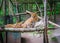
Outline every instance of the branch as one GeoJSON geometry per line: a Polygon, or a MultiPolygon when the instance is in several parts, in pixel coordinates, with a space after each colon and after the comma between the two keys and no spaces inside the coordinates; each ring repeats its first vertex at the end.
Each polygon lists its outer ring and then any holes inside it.
{"type": "MultiPolygon", "coordinates": [[[[47,22],[55,26],[60,27],[60,25],[57,24],[51,21],[49,21],[47,22]]],[[[39,19],[44,19],[42,17],[38,16],[39,19]]]]}

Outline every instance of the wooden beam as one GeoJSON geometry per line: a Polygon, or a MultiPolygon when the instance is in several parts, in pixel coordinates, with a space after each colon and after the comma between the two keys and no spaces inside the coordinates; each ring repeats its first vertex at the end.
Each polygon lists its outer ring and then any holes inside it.
{"type": "MultiPolygon", "coordinates": [[[[32,28],[3,28],[5,29],[1,30],[0,31],[5,32],[29,32],[40,31],[44,31],[44,29],[40,29],[32,28]]],[[[54,30],[56,28],[49,28],[46,30],[54,30]]]]}
{"type": "MultiPolygon", "coordinates": [[[[51,21],[49,21],[47,22],[57,27],[60,27],[60,25],[57,24],[51,21]]],[[[39,16],[38,15],[39,19],[43,19],[43,18],[39,16]]]]}

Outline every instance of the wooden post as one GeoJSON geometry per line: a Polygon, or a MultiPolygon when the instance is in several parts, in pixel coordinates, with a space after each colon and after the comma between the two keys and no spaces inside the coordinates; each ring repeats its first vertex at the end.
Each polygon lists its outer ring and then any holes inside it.
{"type": "MultiPolygon", "coordinates": [[[[2,31],[1,33],[0,31],[0,43],[4,43],[3,42],[2,31]]],[[[2,1],[1,6],[0,7],[0,11],[2,8],[3,4],[3,0],[2,1]]],[[[0,29],[1,31],[1,26],[0,29]]]]}
{"type": "Polygon", "coordinates": [[[48,40],[47,28],[47,15],[46,11],[47,9],[46,8],[47,0],[44,0],[44,20],[45,26],[43,34],[44,36],[44,41],[42,42],[47,43],[49,43],[48,40]]]}
{"type": "Polygon", "coordinates": [[[6,5],[6,0],[4,0],[4,16],[5,22],[4,21],[5,26],[7,23],[6,16],[5,18],[6,14],[6,7],[7,3],[6,5]]]}
{"type": "MultiPolygon", "coordinates": [[[[7,22],[6,15],[6,10],[7,0],[4,0],[4,21],[5,19],[4,23],[6,26],[7,22]]],[[[7,33],[6,31],[6,36],[5,43],[7,43],[7,33]]]]}

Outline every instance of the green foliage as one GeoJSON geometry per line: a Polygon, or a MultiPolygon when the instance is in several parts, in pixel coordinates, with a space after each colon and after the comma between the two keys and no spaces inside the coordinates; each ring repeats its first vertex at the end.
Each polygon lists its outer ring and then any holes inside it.
{"type": "Polygon", "coordinates": [[[2,2],[2,0],[0,0],[0,5],[2,2]]]}
{"type": "Polygon", "coordinates": [[[0,11],[0,16],[4,15],[3,14],[3,11],[1,9],[0,11]]]}
{"type": "Polygon", "coordinates": [[[40,7],[43,8],[45,6],[42,4],[40,4],[40,7]]]}
{"type": "Polygon", "coordinates": [[[16,23],[16,17],[13,17],[13,23],[16,23]]]}
{"type": "Polygon", "coordinates": [[[33,4],[33,11],[36,11],[36,6],[37,5],[33,4]]]}
{"type": "Polygon", "coordinates": [[[54,25],[50,24],[48,24],[49,29],[50,28],[54,28],[54,25]]]}
{"type": "Polygon", "coordinates": [[[53,41],[57,41],[57,39],[58,38],[55,37],[51,38],[53,41]]]}
{"type": "Polygon", "coordinates": [[[10,14],[9,13],[8,7],[6,10],[6,15],[10,14]]]}
{"type": "Polygon", "coordinates": [[[48,14],[50,14],[49,10],[47,13],[48,14]]]}
{"type": "Polygon", "coordinates": [[[52,34],[51,30],[48,30],[47,34],[48,32],[48,34],[52,34]]]}
{"type": "Polygon", "coordinates": [[[55,9],[56,13],[56,14],[60,14],[60,2],[56,3],[56,11],[55,9]]]}
{"type": "Polygon", "coordinates": [[[4,21],[3,18],[0,18],[0,26],[3,26],[4,25],[4,21]]]}

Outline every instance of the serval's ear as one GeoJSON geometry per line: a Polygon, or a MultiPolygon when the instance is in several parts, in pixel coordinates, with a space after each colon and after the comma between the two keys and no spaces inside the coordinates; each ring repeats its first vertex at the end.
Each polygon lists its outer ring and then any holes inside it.
{"type": "Polygon", "coordinates": [[[37,15],[38,11],[37,12],[33,12],[26,10],[26,13],[33,14],[31,13],[36,13],[37,15]]]}
{"type": "Polygon", "coordinates": [[[26,13],[30,13],[28,14],[32,15],[35,14],[33,15],[37,14],[37,12],[33,12],[26,10],[26,13]]]}
{"type": "Polygon", "coordinates": [[[26,13],[32,14],[33,12],[26,10],[26,13]]]}

